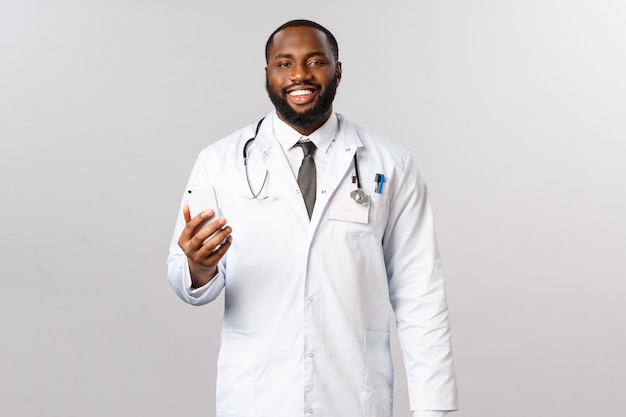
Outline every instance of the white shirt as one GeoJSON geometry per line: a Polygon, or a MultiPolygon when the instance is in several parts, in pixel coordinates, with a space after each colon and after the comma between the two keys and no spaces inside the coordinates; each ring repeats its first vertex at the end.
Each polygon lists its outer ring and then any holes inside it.
{"type": "Polygon", "coordinates": [[[202,150],[192,172],[188,185],[214,185],[221,211],[233,228],[233,244],[220,266],[218,275],[203,288],[192,291],[186,258],[176,243],[185,221],[179,216],[168,260],[168,277],[174,290],[186,302],[197,306],[212,301],[225,288],[225,307],[221,349],[218,361],[217,416],[291,417],[296,415],[362,417],[391,416],[393,373],[389,348],[390,300],[395,312],[398,332],[404,356],[411,406],[415,417],[442,416],[421,410],[455,410],[457,402],[443,280],[425,184],[407,152],[338,116],[339,133],[329,145],[326,164],[318,184],[317,198],[310,222],[290,164],[277,137],[275,116],[267,117],[247,154],[251,186],[258,191],[267,170],[268,180],[258,199],[251,198],[241,156],[244,142],[255,132],[252,125],[202,150]],[[366,223],[333,219],[332,213],[339,207],[362,210],[349,197],[355,152],[358,158],[361,181],[371,187],[375,172],[385,173],[386,180],[381,194],[367,190],[371,200],[366,223]]]}
{"type": "Polygon", "coordinates": [[[309,136],[305,137],[283,121],[273,112],[272,119],[275,135],[285,154],[294,175],[297,179],[297,174],[303,158],[303,152],[302,148],[295,146],[297,142],[303,139],[308,139],[316,145],[316,150],[314,154],[317,176],[317,184],[321,183],[323,175],[328,159],[328,155],[331,151],[339,130],[339,122],[337,118],[334,114],[319,128],[309,136]]]}

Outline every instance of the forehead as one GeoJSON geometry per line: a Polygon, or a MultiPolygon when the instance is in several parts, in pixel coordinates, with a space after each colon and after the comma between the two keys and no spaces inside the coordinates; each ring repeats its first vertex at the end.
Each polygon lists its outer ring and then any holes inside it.
{"type": "Polygon", "coordinates": [[[325,34],[321,31],[312,27],[302,26],[296,27],[288,27],[275,34],[272,44],[269,50],[269,57],[270,59],[278,55],[285,55],[307,54],[313,52],[320,52],[330,57],[333,55],[325,34]]]}

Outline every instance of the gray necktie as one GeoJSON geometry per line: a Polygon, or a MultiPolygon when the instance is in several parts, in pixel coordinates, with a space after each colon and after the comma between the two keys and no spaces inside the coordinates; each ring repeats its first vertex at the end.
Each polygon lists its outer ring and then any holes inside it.
{"type": "Polygon", "coordinates": [[[316,198],[316,168],[313,153],[316,148],[314,143],[310,141],[305,142],[299,142],[295,145],[303,148],[304,156],[300,169],[299,169],[297,181],[304,199],[309,218],[311,218],[312,213],[316,198]]]}

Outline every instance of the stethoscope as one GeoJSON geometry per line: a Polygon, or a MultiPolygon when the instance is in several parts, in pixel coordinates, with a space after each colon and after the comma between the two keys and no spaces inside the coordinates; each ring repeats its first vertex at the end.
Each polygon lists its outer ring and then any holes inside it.
{"type": "MultiPolygon", "coordinates": [[[[266,184],[268,175],[268,171],[266,168],[264,179],[259,191],[255,193],[252,187],[249,176],[247,163],[248,159],[247,150],[249,146],[256,138],[264,118],[262,118],[257,124],[255,131],[254,136],[246,141],[243,148],[243,159],[247,184],[252,195],[252,199],[258,199],[266,184]]],[[[356,150],[353,159],[355,169],[355,172],[352,177],[352,182],[357,184],[357,189],[350,192],[350,196],[357,204],[367,204],[369,201],[369,197],[362,189],[359,175],[357,155],[356,156],[356,150]]]]}

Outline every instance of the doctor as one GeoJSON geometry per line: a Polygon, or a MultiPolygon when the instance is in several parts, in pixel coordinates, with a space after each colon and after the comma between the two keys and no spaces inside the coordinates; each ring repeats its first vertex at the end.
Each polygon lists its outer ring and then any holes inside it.
{"type": "Polygon", "coordinates": [[[329,31],[312,21],[298,20],[281,25],[269,38],[266,48],[266,88],[276,110],[261,120],[201,150],[187,186],[213,185],[222,217],[203,229],[197,227],[213,214],[210,209],[192,218],[184,196],[168,259],[168,278],[176,294],[187,303],[199,306],[213,301],[224,289],[225,307],[218,364],[217,417],[392,417],[393,370],[388,339],[393,307],[407,375],[412,417],[442,417],[458,407],[444,283],[426,185],[407,151],[333,113],[332,104],[342,73],[336,40],[329,31]]]}

